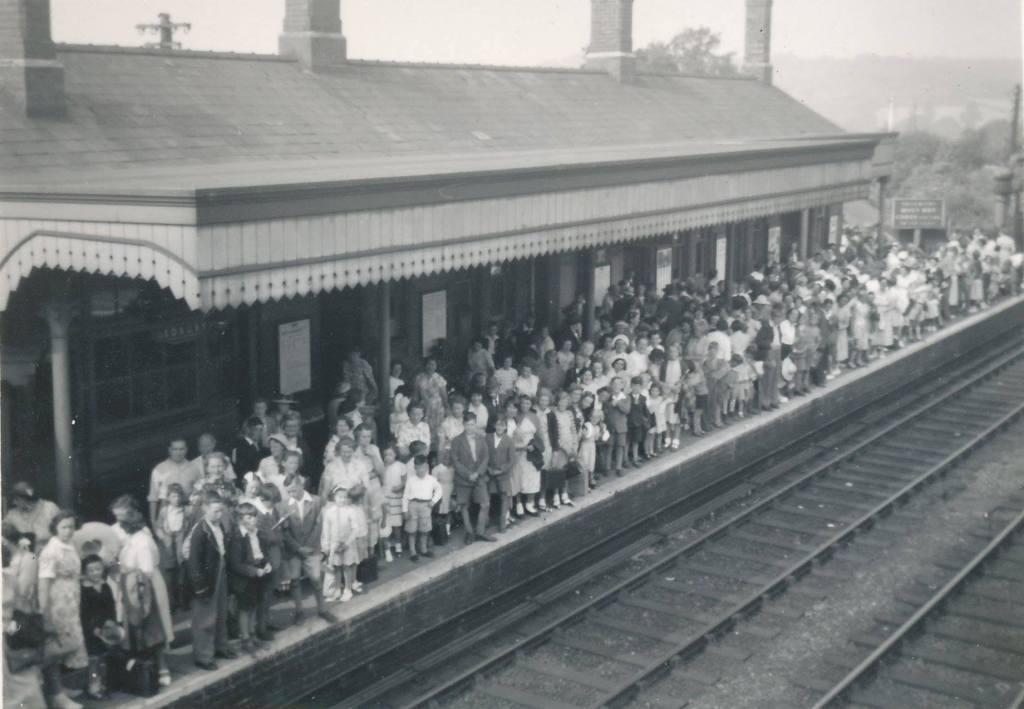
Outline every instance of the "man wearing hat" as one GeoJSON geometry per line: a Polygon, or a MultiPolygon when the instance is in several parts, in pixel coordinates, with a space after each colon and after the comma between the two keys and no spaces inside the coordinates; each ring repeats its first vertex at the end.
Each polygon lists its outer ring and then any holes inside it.
{"type": "Polygon", "coordinates": [[[60,510],[54,502],[41,498],[27,481],[13,484],[10,495],[12,500],[12,505],[4,516],[4,524],[12,527],[18,532],[25,535],[33,535],[35,540],[34,548],[38,551],[42,549],[51,536],[50,524],[60,510]]]}

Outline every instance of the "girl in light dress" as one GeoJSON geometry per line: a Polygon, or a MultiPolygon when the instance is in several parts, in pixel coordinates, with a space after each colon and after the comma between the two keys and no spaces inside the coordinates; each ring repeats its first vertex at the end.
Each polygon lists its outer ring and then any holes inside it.
{"type": "Polygon", "coordinates": [[[348,491],[337,485],[331,492],[330,501],[322,511],[323,521],[321,541],[321,549],[326,556],[327,564],[326,573],[334,576],[333,588],[337,589],[344,583],[344,591],[338,596],[330,597],[325,600],[346,602],[351,601],[353,594],[363,591],[362,584],[356,580],[356,566],[367,557],[367,540],[368,536],[367,519],[360,500],[354,499],[360,494],[356,487],[348,491]]]}
{"type": "Polygon", "coordinates": [[[541,473],[537,463],[542,461],[542,456],[537,456],[538,451],[542,454],[542,445],[538,436],[539,422],[532,410],[532,398],[523,395],[519,400],[520,404],[514,439],[515,454],[514,471],[519,480],[520,497],[525,513],[536,516],[538,512],[535,502],[541,490],[541,473]]]}
{"type": "Polygon", "coordinates": [[[731,363],[734,376],[734,380],[730,394],[729,411],[736,414],[740,418],[744,418],[753,396],[754,382],[756,375],[753,368],[748,359],[744,355],[737,353],[732,356],[731,363]]]}
{"type": "Polygon", "coordinates": [[[437,505],[438,516],[445,526],[446,532],[450,534],[451,526],[450,522],[451,502],[454,491],[455,479],[455,471],[451,464],[450,446],[449,449],[436,456],[437,463],[431,468],[431,474],[440,484],[442,491],[441,499],[437,505]]]}
{"type": "Polygon", "coordinates": [[[402,385],[397,388],[393,398],[391,411],[389,417],[389,429],[393,437],[396,436],[402,425],[409,421],[408,407],[411,402],[411,392],[408,386],[402,385]]]}
{"type": "Polygon", "coordinates": [[[382,485],[385,496],[386,513],[385,518],[385,525],[389,539],[385,549],[385,562],[392,562],[395,556],[400,556],[402,552],[402,530],[403,524],[402,501],[406,480],[406,465],[399,461],[397,449],[393,446],[388,446],[383,450],[382,455],[385,466],[382,485]]]}
{"type": "Polygon", "coordinates": [[[870,322],[871,306],[868,300],[868,294],[864,291],[860,291],[850,303],[851,317],[851,332],[854,346],[850,358],[850,368],[863,366],[868,364],[870,348],[870,322]]]}
{"type": "Polygon", "coordinates": [[[840,294],[837,299],[838,305],[836,311],[836,360],[835,364],[837,369],[841,366],[846,366],[850,356],[849,349],[849,333],[852,315],[850,306],[849,297],[845,294],[840,294]]]}
{"type": "Polygon", "coordinates": [[[596,444],[601,432],[603,417],[602,407],[593,404],[589,412],[589,416],[581,428],[579,453],[577,460],[585,480],[587,490],[592,490],[595,486],[594,476],[596,467],[596,444]]]}
{"type": "Polygon", "coordinates": [[[514,391],[516,381],[519,377],[519,373],[513,366],[513,357],[507,356],[502,359],[502,366],[496,370],[493,376],[498,385],[499,394],[504,397],[510,394],[514,391]]]}
{"type": "Polygon", "coordinates": [[[645,446],[648,457],[661,454],[665,447],[664,437],[668,429],[667,416],[667,410],[669,406],[669,401],[665,395],[664,387],[657,381],[651,383],[647,399],[647,406],[652,415],[652,425],[645,440],[645,446]]]}
{"type": "Polygon", "coordinates": [[[523,363],[520,368],[519,374],[514,385],[515,393],[520,396],[536,397],[539,386],[539,377],[533,374],[531,365],[527,363],[523,363]]]}

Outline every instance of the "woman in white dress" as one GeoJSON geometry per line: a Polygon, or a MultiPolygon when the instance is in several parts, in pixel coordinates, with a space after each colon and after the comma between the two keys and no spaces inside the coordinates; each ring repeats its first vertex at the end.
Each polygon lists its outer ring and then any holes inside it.
{"type": "Polygon", "coordinates": [[[541,473],[536,464],[540,458],[537,454],[542,445],[538,439],[539,423],[536,415],[532,410],[533,400],[529,397],[524,396],[519,399],[520,405],[514,439],[515,452],[514,475],[519,481],[520,497],[526,514],[537,515],[538,511],[535,505],[535,499],[541,490],[541,473]]]}

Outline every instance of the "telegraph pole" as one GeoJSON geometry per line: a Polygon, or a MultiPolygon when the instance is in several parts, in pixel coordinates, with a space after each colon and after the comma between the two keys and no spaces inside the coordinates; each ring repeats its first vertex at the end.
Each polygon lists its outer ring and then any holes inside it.
{"type": "Polygon", "coordinates": [[[191,28],[191,24],[186,22],[172,22],[169,13],[159,13],[157,23],[142,23],[135,25],[138,32],[144,35],[148,33],[157,35],[159,39],[155,42],[148,42],[144,45],[148,48],[155,48],[169,50],[181,48],[181,43],[174,40],[174,35],[178,31],[188,32],[191,28]]]}

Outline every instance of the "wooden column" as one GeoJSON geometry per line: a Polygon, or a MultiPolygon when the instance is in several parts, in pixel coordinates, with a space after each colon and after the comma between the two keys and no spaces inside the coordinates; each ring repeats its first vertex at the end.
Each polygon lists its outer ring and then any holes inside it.
{"type": "Polygon", "coordinates": [[[70,303],[60,300],[48,304],[45,309],[45,316],[50,330],[50,351],[53,406],[54,445],[57,499],[60,507],[72,509],[76,506],[73,463],[73,448],[69,345],[68,341],[71,318],[70,303]]]}
{"type": "Polygon", "coordinates": [[[887,190],[886,190],[888,178],[880,178],[878,181],[878,213],[879,213],[876,237],[881,241],[884,231],[884,225],[887,208],[886,199],[887,201],[887,190]]]}
{"type": "Polygon", "coordinates": [[[583,325],[584,336],[589,339],[592,335],[594,331],[595,317],[595,309],[598,304],[594,302],[595,296],[594,290],[595,286],[595,270],[596,262],[594,249],[590,249],[581,254],[584,262],[585,281],[582,286],[586,295],[586,304],[584,312],[583,325]]]}
{"type": "Polygon", "coordinates": [[[377,299],[379,331],[379,343],[380,361],[378,375],[379,394],[378,399],[378,420],[387,421],[389,414],[390,388],[391,348],[391,332],[390,323],[391,301],[391,283],[385,280],[377,286],[378,295],[377,299]]]}
{"type": "Polygon", "coordinates": [[[808,246],[810,227],[810,209],[805,209],[800,211],[800,230],[799,253],[799,257],[801,261],[806,260],[808,252],[808,246]]]}

